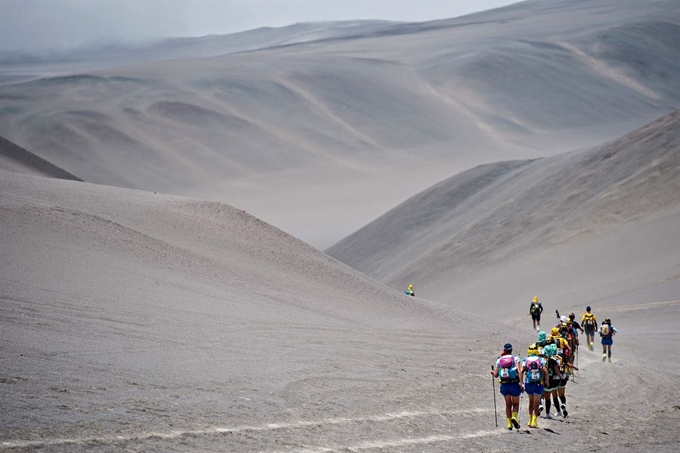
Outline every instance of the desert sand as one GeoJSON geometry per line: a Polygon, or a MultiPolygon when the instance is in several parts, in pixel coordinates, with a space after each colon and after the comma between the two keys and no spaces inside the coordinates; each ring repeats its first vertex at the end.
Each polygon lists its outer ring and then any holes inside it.
{"type": "Polygon", "coordinates": [[[347,30],[314,25],[171,43],[168,48],[121,49],[115,60],[90,61],[85,71],[62,75],[66,61],[0,65],[0,112],[0,177],[0,451],[430,452],[547,451],[676,452],[680,443],[680,364],[674,355],[680,346],[680,198],[680,114],[679,67],[680,17],[677,1],[531,1],[462,18],[417,24],[356,23],[347,30]],[[526,312],[534,294],[545,306],[542,327],[551,328],[555,310],[580,315],[589,303],[600,320],[610,316],[619,332],[613,346],[613,363],[601,362],[601,350],[578,352],[579,371],[567,387],[569,417],[539,421],[540,430],[526,428],[527,400],[522,401],[521,430],[504,429],[503,403],[489,371],[507,341],[523,356],[536,337],[526,312]],[[407,284],[414,283],[418,298],[403,295],[407,284]],[[357,230],[327,252],[318,251],[357,230]]]}
{"type": "Polygon", "coordinates": [[[463,451],[518,450],[534,440],[549,450],[676,451],[680,412],[671,396],[679,383],[676,363],[653,367],[643,357],[646,350],[664,354],[670,340],[677,342],[678,302],[618,309],[612,316],[621,333],[614,346],[614,363],[600,363],[598,353],[580,353],[580,375],[569,386],[569,418],[540,422],[545,429],[510,433],[494,425],[492,383],[488,371],[504,342],[513,341],[520,353],[535,337],[526,328],[527,320],[512,326],[418,298],[411,298],[388,288],[244,212],[219,203],[0,171],[2,315],[0,449],[14,451],[319,451],[463,451]]]}
{"type": "Polygon", "coordinates": [[[453,176],[416,195],[326,251],[330,255],[397,289],[415,282],[419,296],[482,314],[507,316],[518,311],[527,313],[528,300],[537,292],[555,308],[584,307],[586,303],[602,305],[674,299],[680,290],[680,196],[680,112],[675,112],[618,139],[594,148],[536,160],[504,162],[481,166],[453,176]]]}

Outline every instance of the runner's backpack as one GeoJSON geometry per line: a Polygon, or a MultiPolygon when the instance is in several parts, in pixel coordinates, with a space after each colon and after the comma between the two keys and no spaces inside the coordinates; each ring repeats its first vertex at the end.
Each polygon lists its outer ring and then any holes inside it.
{"type": "Polygon", "coordinates": [[[557,364],[559,370],[560,369],[561,371],[561,367],[562,361],[561,357],[557,355],[553,355],[553,356],[548,357],[547,364],[549,376],[555,378],[555,377],[559,378],[561,376],[555,376],[554,369],[550,361],[552,360],[553,362],[557,364]]]}
{"type": "Polygon", "coordinates": [[[584,325],[584,329],[590,329],[595,327],[594,315],[590,313],[585,314],[585,319],[583,325],[584,325]]]}
{"type": "Polygon", "coordinates": [[[600,333],[602,337],[607,338],[612,338],[615,332],[614,331],[612,326],[608,324],[603,324],[601,327],[600,333]]]}
{"type": "Polygon", "coordinates": [[[528,382],[533,383],[538,383],[541,381],[542,377],[541,367],[542,365],[540,358],[535,356],[531,356],[526,359],[527,377],[528,382]]]}
{"type": "Polygon", "coordinates": [[[557,355],[553,356],[553,359],[557,362],[558,368],[562,374],[563,372],[564,374],[564,367],[565,369],[564,362],[564,357],[560,354],[558,353],[557,355]]]}
{"type": "Polygon", "coordinates": [[[501,383],[512,383],[519,382],[519,377],[514,355],[504,355],[499,360],[499,368],[498,373],[501,383]]]}

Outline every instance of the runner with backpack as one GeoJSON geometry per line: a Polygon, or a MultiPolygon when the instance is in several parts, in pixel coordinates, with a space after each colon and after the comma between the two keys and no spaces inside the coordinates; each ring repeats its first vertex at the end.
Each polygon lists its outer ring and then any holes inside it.
{"type": "Polygon", "coordinates": [[[561,324],[559,329],[559,333],[561,338],[567,341],[569,352],[563,356],[569,364],[573,364],[574,358],[575,353],[577,345],[577,338],[573,326],[569,325],[568,321],[561,324]]]}
{"type": "Polygon", "coordinates": [[[613,328],[610,318],[606,318],[602,323],[599,330],[599,334],[601,338],[601,343],[603,346],[603,354],[602,361],[604,362],[607,358],[610,363],[612,362],[611,357],[611,347],[613,344],[613,336],[617,333],[617,329],[613,328]]]}
{"type": "Polygon", "coordinates": [[[544,386],[544,403],[546,412],[544,418],[551,419],[550,411],[551,407],[551,395],[557,408],[558,406],[557,400],[558,402],[557,389],[561,383],[561,372],[559,368],[560,364],[560,360],[557,354],[557,348],[555,344],[547,344],[544,349],[544,353],[546,357],[546,366],[548,374],[548,378],[544,386]]]}
{"type": "Polygon", "coordinates": [[[568,318],[567,324],[571,327],[572,327],[577,340],[577,344],[579,343],[578,341],[579,331],[584,334],[584,330],[580,324],[576,321],[575,320],[575,314],[571,313],[568,318]]]}
{"type": "Polygon", "coordinates": [[[546,367],[546,361],[539,356],[537,346],[530,346],[527,354],[527,358],[523,360],[521,370],[521,381],[524,382],[524,388],[529,397],[529,421],[528,426],[532,428],[539,428],[537,420],[541,398],[544,391],[544,383],[548,382],[549,378],[548,371],[546,367]]]}
{"type": "Polygon", "coordinates": [[[554,344],[556,347],[558,352],[565,358],[569,358],[571,354],[570,346],[568,340],[562,337],[561,330],[562,328],[562,332],[566,332],[567,326],[562,327],[553,327],[551,331],[551,336],[549,340],[547,340],[549,344],[554,344]]]}
{"type": "Polygon", "coordinates": [[[587,347],[589,351],[594,351],[594,343],[595,333],[597,329],[597,323],[595,315],[591,311],[591,307],[587,305],[586,312],[582,316],[582,321],[581,323],[585,332],[587,341],[587,347]]]}
{"type": "Polygon", "coordinates": [[[539,332],[540,328],[540,323],[541,313],[543,312],[543,308],[541,304],[538,300],[537,296],[534,296],[530,305],[530,310],[529,314],[531,315],[533,323],[533,329],[539,332]]]}
{"type": "Polygon", "coordinates": [[[518,430],[520,429],[518,414],[521,394],[524,390],[524,385],[521,379],[521,359],[511,353],[513,348],[510,343],[506,343],[502,354],[496,362],[495,368],[492,368],[491,373],[494,377],[499,378],[500,386],[500,393],[504,396],[506,407],[507,429],[512,430],[514,428],[518,430]]]}
{"type": "Polygon", "coordinates": [[[573,369],[578,370],[578,368],[573,365],[573,354],[569,357],[565,357],[564,354],[558,351],[557,354],[559,363],[558,367],[561,374],[561,379],[557,387],[557,392],[552,395],[558,399],[554,399],[555,406],[559,408],[555,416],[562,416],[566,418],[568,415],[566,404],[566,386],[569,381],[569,377],[573,369]]]}
{"type": "Polygon", "coordinates": [[[538,341],[530,346],[530,349],[536,349],[538,352],[539,357],[544,357],[544,348],[548,343],[547,339],[548,340],[546,332],[542,331],[539,331],[537,337],[538,341]]]}
{"type": "MultiPolygon", "coordinates": [[[[549,344],[553,344],[552,339],[548,338],[546,332],[542,331],[538,331],[538,341],[530,346],[529,349],[533,349],[537,350],[538,356],[546,361],[547,360],[545,355],[544,348],[549,344]]],[[[537,416],[540,416],[544,409],[543,398],[541,395],[540,401],[537,412],[537,416]]],[[[547,379],[543,384],[544,386],[547,385],[547,379]]]]}

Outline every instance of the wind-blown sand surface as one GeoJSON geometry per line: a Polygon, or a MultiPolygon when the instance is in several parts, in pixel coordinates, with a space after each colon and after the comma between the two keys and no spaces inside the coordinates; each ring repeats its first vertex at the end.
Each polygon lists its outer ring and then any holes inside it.
{"type": "MultiPolygon", "coordinates": [[[[520,351],[533,339],[530,333],[417,298],[410,298],[389,289],[244,212],[217,203],[0,171],[0,289],[0,328],[2,332],[0,391],[0,449],[54,451],[303,451],[463,451],[516,450],[535,440],[544,448],[577,451],[588,449],[675,451],[679,412],[664,395],[672,395],[679,382],[676,367],[648,367],[637,355],[623,356],[629,348],[667,342],[666,332],[623,336],[630,323],[641,328],[636,312],[620,308],[621,345],[617,339],[614,364],[595,363],[596,355],[581,354],[582,375],[570,387],[570,418],[541,423],[551,431],[510,433],[494,426],[492,389],[488,370],[502,342],[513,341],[520,351]]],[[[663,304],[645,311],[666,318],[677,315],[678,304],[663,304]]]]}
{"type": "MultiPolygon", "coordinates": [[[[439,179],[483,163],[540,157],[595,144],[614,138],[680,107],[678,44],[680,40],[680,14],[676,1],[599,0],[598,1],[532,1],[456,19],[413,24],[360,23],[351,33],[329,27],[314,41],[213,57],[156,62],[0,86],[0,134],[89,182],[170,193],[226,202],[255,214],[319,248],[325,248],[439,179]]],[[[254,47],[264,45],[260,33],[240,37],[252,37],[254,47]]],[[[193,56],[203,56],[200,44],[193,56]]]]}
{"type": "Polygon", "coordinates": [[[415,282],[418,295],[478,313],[508,315],[519,312],[528,313],[528,301],[537,293],[547,307],[565,309],[576,306],[581,310],[586,303],[601,305],[676,299],[680,289],[680,196],[680,113],[675,112],[621,138],[595,148],[537,160],[505,162],[482,166],[454,176],[413,197],[328,250],[330,255],[397,289],[415,282]]]}

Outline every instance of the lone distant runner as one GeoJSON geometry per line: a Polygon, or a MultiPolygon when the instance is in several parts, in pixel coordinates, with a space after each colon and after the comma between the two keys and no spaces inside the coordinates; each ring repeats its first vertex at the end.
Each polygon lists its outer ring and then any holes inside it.
{"type": "Polygon", "coordinates": [[[524,390],[524,386],[520,378],[521,360],[519,357],[512,354],[513,347],[510,343],[506,343],[502,354],[496,362],[495,368],[491,370],[491,374],[495,377],[499,378],[500,386],[500,393],[504,396],[506,407],[507,427],[508,431],[514,428],[519,430],[520,426],[518,416],[520,400],[520,395],[524,390]]]}
{"type": "Polygon", "coordinates": [[[599,330],[599,334],[601,338],[601,343],[603,346],[603,354],[602,361],[604,362],[607,358],[610,363],[612,362],[611,357],[611,347],[613,344],[613,336],[617,333],[617,329],[613,327],[610,318],[606,318],[603,322],[599,330]]]}
{"type": "Polygon", "coordinates": [[[406,291],[405,292],[406,295],[413,296],[414,298],[415,294],[415,293],[413,289],[413,285],[411,284],[410,283],[406,291]]]}
{"type": "Polygon", "coordinates": [[[595,315],[591,311],[591,307],[587,305],[586,312],[582,316],[582,320],[581,324],[585,332],[586,336],[587,343],[587,347],[589,351],[594,351],[594,343],[595,333],[597,329],[597,321],[595,315]]]}
{"type": "Polygon", "coordinates": [[[541,314],[543,310],[542,304],[538,301],[538,297],[534,296],[531,303],[530,308],[530,314],[532,318],[533,324],[533,329],[540,332],[540,320],[541,314]]]}

